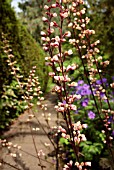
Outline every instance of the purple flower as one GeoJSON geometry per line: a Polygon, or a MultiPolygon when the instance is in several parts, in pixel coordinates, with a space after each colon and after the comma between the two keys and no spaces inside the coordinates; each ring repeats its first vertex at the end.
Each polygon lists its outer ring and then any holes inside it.
{"type": "Polygon", "coordinates": [[[83,96],[90,94],[89,90],[87,89],[82,89],[80,94],[83,96]]]}
{"type": "Polygon", "coordinates": [[[112,76],[112,80],[114,81],[114,76],[112,76]]]}
{"type": "Polygon", "coordinates": [[[88,116],[90,119],[94,119],[95,117],[95,113],[91,111],[88,112],[88,116]]]}
{"type": "Polygon", "coordinates": [[[83,107],[86,107],[88,104],[89,100],[90,99],[86,98],[81,102],[83,103],[81,103],[83,107]]]}
{"type": "Polygon", "coordinates": [[[82,95],[80,96],[90,95],[91,93],[91,91],[89,85],[85,84],[81,86],[77,86],[76,93],[82,95]]]}
{"type": "Polygon", "coordinates": [[[99,86],[100,85],[102,84],[101,80],[97,80],[96,82],[99,86]]]}
{"type": "Polygon", "coordinates": [[[101,98],[103,98],[105,95],[105,93],[101,92],[100,93],[101,98]]]}
{"type": "Polygon", "coordinates": [[[108,122],[113,122],[113,117],[111,115],[108,120],[108,122]]]}
{"type": "Polygon", "coordinates": [[[107,79],[106,78],[102,78],[102,82],[105,83],[107,82],[107,79]]]}
{"type": "Polygon", "coordinates": [[[114,137],[114,129],[112,132],[112,136],[114,137]]]}
{"type": "Polygon", "coordinates": [[[79,80],[78,83],[78,85],[83,84],[85,82],[83,80],[79,80]]]}
{"type": "Polygon", "coordinates": [[[79,110],[77,109],[75,112],[75,114],[78,114],[79,110]]]}
{"type": "Polygon", "coordinates": [[[67,101],[63,100],[63,104],[66,104],[66,102],[67,101]]]}
{"type": "Polygon", "coordinates": [[[107,81],[107,79],[106,78],[102,78],[102,81],[101,79],[96,81],[97,84],[100,85],[103,83],[106,83],[107,81]]]}

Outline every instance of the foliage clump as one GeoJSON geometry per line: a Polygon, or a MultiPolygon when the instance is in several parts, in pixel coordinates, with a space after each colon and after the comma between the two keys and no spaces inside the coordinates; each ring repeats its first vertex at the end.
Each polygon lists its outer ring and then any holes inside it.
{"type": "Polygon", "coordinates": [[[13,76],[10,74],[11,70],[11,69],[7,62],[7,56],[4,52],[4,46],[3,39],[2,34],[4,33],[6,38],[9,42],[5,46],[9,46],[12,51],[12,55],[14,55],[17,63],[16,66],[20,69],[20,73],[23,75],[22,80],[25,82],[29,75],[29,71],[31,70],[34,65],[36,65],[36,73],[38,77],[39,75],[39,79],[43,91],[46,91],[48,79],[47,73],[48,75],[48,69],[45,65],[45,61],[44,59],[45,55],[39,44],[34,40],[23,25],[17,19],[14,11],[11,7],[10,3],[6,0],[1,2],[0,3],[0,99],[0,114],[1,120],[0,127],[3,128],[5,127],[5,124],[8,125],[11,118],[13,118],[23,111],[20,103],[21,99],[20,98],[21,94],[18,88],[16,88],[16,83],[13,76]],[[17,108],[13,109],[13,105],[14,105],[18,106],[18,110],[17,108]],[[3,97],[3,96],[7,96],[7,99],[3,97]]]}

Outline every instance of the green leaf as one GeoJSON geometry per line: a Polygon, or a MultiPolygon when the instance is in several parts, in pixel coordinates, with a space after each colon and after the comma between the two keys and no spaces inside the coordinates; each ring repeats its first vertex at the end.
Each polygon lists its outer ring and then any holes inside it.
{"type": "Polygon", "coordinates": [[[6,92],[6,96],[7,95],[17,98],[17,97],[12,89],[8,89],[6,92]]]}
{"type": "Polygon", "coordinates": [[[69,143],[69,141],[68,140],[64,138],[60,138],[60,142],[61,144],[65,144],[68,145],[69,143]]]}

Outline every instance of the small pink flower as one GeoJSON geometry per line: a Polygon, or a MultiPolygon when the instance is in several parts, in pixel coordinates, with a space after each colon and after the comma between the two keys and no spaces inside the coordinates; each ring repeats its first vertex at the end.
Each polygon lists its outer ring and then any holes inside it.
{"type": "Polygon", "coordinates": [[[78,83],[76,82],[71,82],[73,83],[69,84],[69,86],[74,87],[78,86],[78,83]]]}
{"type": "Polygon", "coordinates": [[[42,42],[43,41],[46,41],[46,38],[45,37],[41,37],[42,42]]]}
{"type": "Polygon", "coordinates": [[[48,49],[48,47],[44,46],[43,48],[46,52],[48,49]]]}
{"type": "Polygon", "coordinates": [[[74,52],[70,49],[69,51],[68,49],[68,55],[72,55],[73,53],[74,52]]]}
{"type": "Polygon", "coordinates": [[[54,29],[52,27],[49,31],[50,33],[54,33],[54,29]]]}
{"type": "Polygon", "coordinates": [[[52,59],[54,60],[52,61],[58,61],[59,60],[57,55],[54,55],[52,59]]]}
{"type": "Polygon", "coordinates": [[[54,26],[54,22],[50,22],[50,26],[53,27],[54,26]]]}
{"type": "Polygon", "coordinates": [[[64,112],[65,110],[65,108],[64,107],[60,107],[56,110],[59,112],[64,112]]]}
{"type": "Polygon", "coordinates": [[[42,17],[42,19],[45,23],[46,22],[49,20],[45,17],[42,17]]]}
{"type": "Polygon", "coordinates": [[[76,42],[76,40],[74,39],[69,39],[69,43],[72,44],[76,42]]]}
{"type": "Polygon", "coordinates": [[[57,13],[53,13],[53,17],[57,17],[57,13]]]}
{"type": "Polygon", "coordinates": [[[42,30],[40,34],[43,36],[46,36],[46,33],[43,31],[42,30]]]}
{"type": "Polygon", "coordinates": [[[60,67],[56,67],[56,69],[59,73],[60,72],[62,71],[60,67]]]}
{"type": "Polygon", "coordinates": [[[61,88],[59,86],[55,86],[54,89],[54,91],[59,92],[61,91],[61,88]]]}
{"type": "Polygon", "coordinates": [[[50,46],[54,47],[58,47],[59,45],[59,43],[57,42],[53,42],[55,43],[50,43],[50,46]]]}
{"type": "Polygon", "coordinates": [[[56,4],[52,4],[51,6],[52,8],[56,8],[57,5],[56,4]]]}
{"type": "Polygon", "coordinates": [[[71,37],[71,32],[69,31],[68,30],[65,34],[66,37],[71,37]]]}
{"type": "Polygon", "coordinates": [[[76,2],[72,2],[72,6],[75,7],[77,6],[76,2]]]}
{"type": "Polygon", "coordinates": [[[76,111],[77,109],[76,105],[71,104],[70,107],[70,109],[76,111]]]}
{"type": "Polygon", "coordinates": [[[51,59],[51,57],[45,57],[45,59],[46,61],[51,59]]]}
{"type": "Polygon", "coordinates": [[[55,73],[53,72],[49,72],[49,76],[54,77],[55,75],[55,73]]]}
{"type": "Polygon", "coordinates": [[[86,24],[88,24],[90,20],[91,19],[87,17],[85,18],[86,24]]]}
{"type": "Polygon", "coordinates": [[[66,133],[63,133],[61,134],[63,138],[66,138],[66,133]]]}
{"type": "Polygon", "coordinates": [[[81,14],[85,14],[86,8],[84,8],[81,10],[81,14]]]}
{"type": "Polygon", "coordinates": [[[79,17],[81,15],[80,12],[76,12],[76,13],[79,17]]]}
{"type": "Polygon", "coordinates": [[[64,75],[64,81],[67,82],[71,81],[71,80],[68,76],[67,74],[65,77],[64,75]]]}
{"type": "Polygon", "coordinates": [[[49,9],[49,6],[45,5],[44,4],[44,9],[47,10],[49,9]]]}
{"type": "Polygon", "coordinates": [[[61,15],[60,16],[63,18],[67,18],[68,16],[68,12],[63,12],[59,14],[61,15]]]}
{"type": "Polygon", "coordinates": [[[61,37],[57,36],[55,37],[55,41],[60,42],[60,38],[61,37]]]}
{"type": "Polygon", "coordinates": [[[68,26],[68,27],[72,27],[73,25],[73,23],[69,23],[68,26]]]}
{"type": "Polygon", "coordinates": [[[86,167],[87,166],[91,166],[91,162],[85,162],[86,167]]]}

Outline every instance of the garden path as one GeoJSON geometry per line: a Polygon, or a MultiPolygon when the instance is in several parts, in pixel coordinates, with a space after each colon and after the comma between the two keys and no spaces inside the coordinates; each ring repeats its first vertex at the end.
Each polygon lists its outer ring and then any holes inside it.
{"type": "MultiPolygon", "coordinates": [[[[28,113],[26,111],[24,114],[20,115],[18,119],[14,121],[15,122],[11,125],[10,130],[4,133],[4,136],[8,141],[18,145],[22,147],[21,148],[18,152],[16,152],[18,156],[16,158],[14,157],[9,156],[9,154],[6,148],[4,147],[2,147],[2,151],[0,155],[1,158],[6,162],[14,166],[20,170],[41,170],[41,167],[37,165],[39,164],[39,163],[33,142],[36,141],[35,142],[38,151],[41,150],[42,150],[47,154],[53,151],[53,148],[50,144],[50,149],[47,149],[45,145],[44,147],[44,143],[50,143],[49,138],[48,140],[47,136],[40,127],[36,119],[34,118],[32,119],[29,127],[28,122],[27,124],[28,113]],[[30,127],[31,126],[33,128],[39,128],[41,129],[37,131],[33,131],[33,132],[34,141],[33,141],[31,133],[31,129],[30,127]],[[22,156],[20,157],[19,153],[20,154],[21,152],[22,156]]],[[[53,114],[52,115],[51,118],[51,126],[57,125],[56,124],[57,116],[56,112],[54,108],[55,103],[57,98],[55,94],[49,93],[50,94],[46,95],[46,99],[44,100],[44,104],[48,104],[47,105],[48,110],[45,112],[53,114]]],[[[41,109],[37,109],[37,113],[36,111],[35,114],[37,118],[40,122],[41,124],[48,133],[49,129],[43,117],[42,116],[42,111],[41,109]]],[[[44,166],[47,167],[42,169],[44,170],[54,170],[55,168],[56,167],[52,166],[52,158],[49,158],[48,160],[49,162],[42,161],[44,166]]],[[[0,168],[0,170],[14,170],[16,169],[6,164],[3,164],[0,168]]],[[[15,149],[13,149],[13,153],[15,153],[15,149]]]]}

